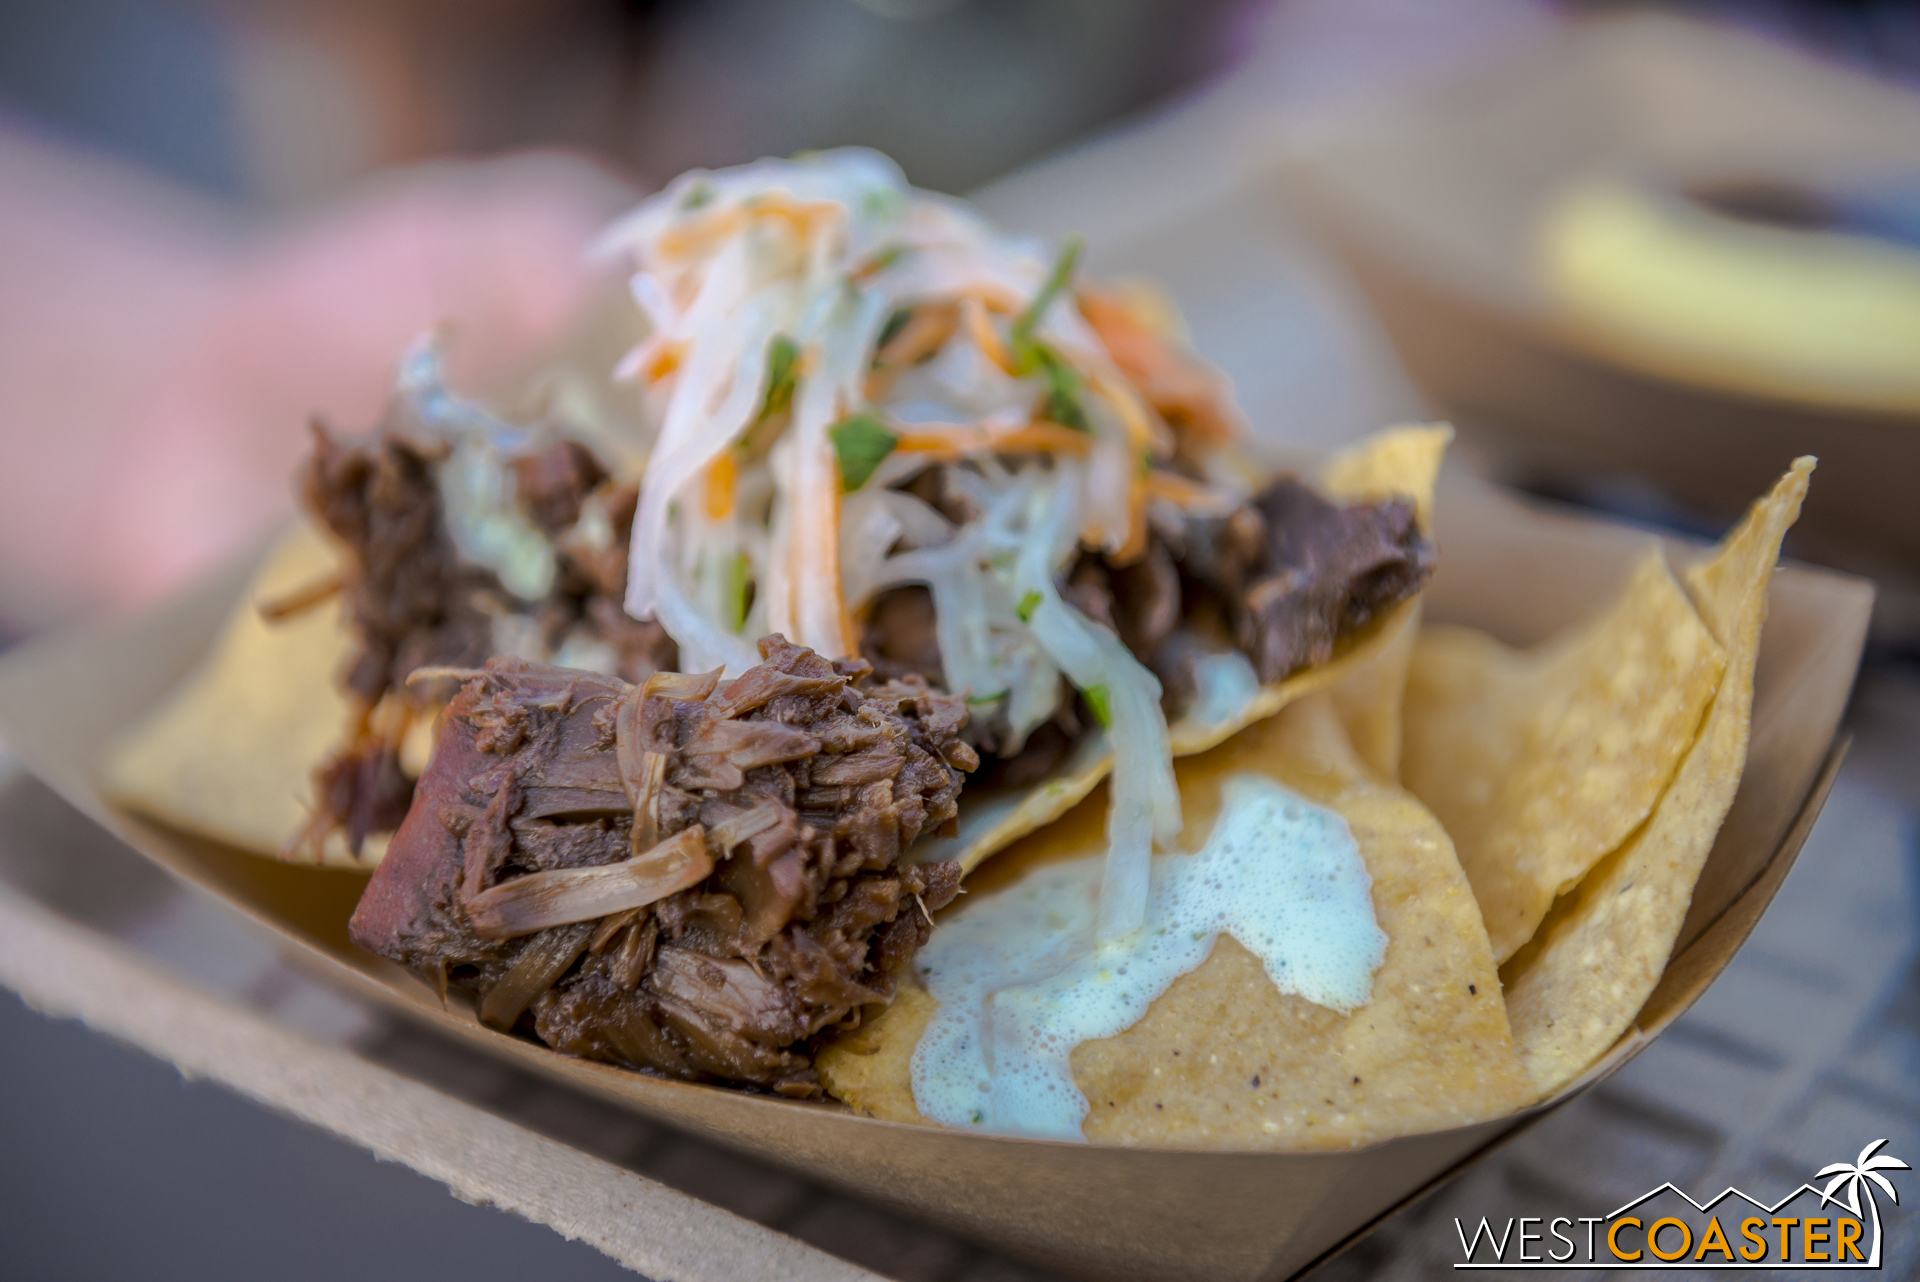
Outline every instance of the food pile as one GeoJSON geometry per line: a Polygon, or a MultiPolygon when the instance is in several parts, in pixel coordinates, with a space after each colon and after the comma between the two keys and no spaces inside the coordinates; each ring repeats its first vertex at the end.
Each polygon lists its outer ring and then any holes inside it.
{"type": "Polygon", "coordinates": [[[1739,774],[1766,578],[1806,483],[1799,468],[1714,559],[1676,576],[1656,549],[1601,617],[1539,651],[1516,653],[1474,633],[1418,627],[1419,597],[1439,559],[1429,523],[1445,428],[1399,428],[1356,446],[1311,477],[1254,473],[1228,388],[1151,294],[1083,279],[1077,241],[1052,250],[995,229],[961,203],[914,190],[878,155],[849,151],[685,176],[606,233],[599,251],[628,266],[636,344],[598,369],[564,353],[536,385],[477,398],[447,388],[430,340],[405,355],[388,419],[360,440],[318,428],[300,487],[312,523],[289,536],[203,671],[121,748],[108,770],[115,795],[171,822],[295,859],[377,868],[351,924],[354,941],[472,999],[479,1019],[575,1056],[799,1097],[828,1093],[874,1115],[1013,1134],[1232,1147],[1333,1147],[1498,1115],[1556,1089],[1616,1038],[1656,980],[1739,774]]]}

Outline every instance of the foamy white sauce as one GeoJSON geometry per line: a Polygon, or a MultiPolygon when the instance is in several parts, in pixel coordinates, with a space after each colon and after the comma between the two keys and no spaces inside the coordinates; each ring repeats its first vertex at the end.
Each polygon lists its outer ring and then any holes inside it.
{"type": "Polygon", "coordinates": [[[1068,1057],[1080,1042],[1115,1035],[1137,1022],[1174,980],[1200,966],[1223,930],[1257,955],[1279,990],[1345,1013],[1366,1004],[1388,942],[1373,914],[1370,879],[1345,819],[1263,776],[1243,773],[1224,782],[1220,818],[1202,851],[1154,858],[1147,925],[1121,940],[1095,945],[1102,859],[1086,858],[1038,869],[1010,887],[972,902],[943,922],[919,957],[924,980],[940,1005],[912,1056],[911,1077],[916,1103],[924,1116],[955,1128],[1082,1141],[1081,1126],[1090,1106],[1073,1079],[1068,1057]]]}

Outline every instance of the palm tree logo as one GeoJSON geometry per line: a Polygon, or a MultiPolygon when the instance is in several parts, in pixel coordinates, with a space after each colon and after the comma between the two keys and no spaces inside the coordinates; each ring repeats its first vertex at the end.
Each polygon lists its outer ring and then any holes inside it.
{"type": "Polygon", "coordinates": [[[1822,1205],[1832,1201],[1844,1205],[1857,1218],[1861,1216],[1860,1198],[1864,1190],[1873,1228],[1873,1245],[1865,1268],[1878,1268],[1880,1264],[1880,1222],[1872,1185],[1877,1185],[1897,1205],[1898,1199],[1894,1185],[1879,1171],[1912,1169],[1907,1162],[1885,1155],[1875,1156],[1876,1151],[1889,1142],[1885,1137],[1864,1147],[1854,1163],[1835,1163],[1820,1169],[1815,1178],[1833,1176],[1821,1196],[1822,1205]],[[1844,1196],[1836,1196],[1836,1191],[1844,1187],[1844,1196]]]}

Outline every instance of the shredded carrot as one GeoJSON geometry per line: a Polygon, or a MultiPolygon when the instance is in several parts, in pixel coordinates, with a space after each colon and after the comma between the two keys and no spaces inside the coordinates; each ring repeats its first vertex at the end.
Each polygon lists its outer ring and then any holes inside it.
{"type": "Polygon", "coordinates": [[[1010,453],[1040,452],[1086,455],[1092,442],[1088,434],[1043,420],[1037,420],[1016,428],[992,430],[976,424],[946,426],[936,430],[903,431],[898,434],[895,450],[929,454],[949,459],[987,452],[1010,453]]]}
{"type": "Polygon", "coordinates": [[[659,237],[656,248],[664,257],[675,258],[691,257],[703,247],[725,239],[743,228],[748,218],[748,211],[738,204],[719,208],[689,219],[668,230],[659,237]]]}
{"type": "Polygon", "coordinates": [[[962,302],[962,319],[971,337],[986,357],[1010,377],[1016,374],[1012,358],[1003,339],[990,320],[985,304],[976,296],[969,296],[962,302]]]}
{"type": "Polygon", "coordinates": [[[866,384],[866,399],[870,402],[878,402],[885,399],[897,377],[907,369],[938,352],[956,332],[960,323],[960,306],[951,300],[921,304],[913,309],[907,321],[873,357],[873,367],[866,384]]]}
{"type": "Polygon", "coordinates": [[[1155,419],[1135,388],[1123,379],[1104,371],[1088,373],[1087,378],[1092,388],[1115,409],[1128,431],[1133,447],[1137,450],[1152,450],[1163,453],[1171,453],[1172,443],[1164,429],[1155,419]]]}
{"type": "Polygon", "coordinates": [[[1080,310],[1116,364],[1151,406],[1183,433],[1189,433],[1204,445],[1225,444],[1236,434],[1235,419],[1230,409],[1226,387],[1220,375],[1181,349],[1176,342],[1150,325],[1122,295],[1085,285],[1076,294],[1080,310]]]}
{"type": "Polygon", "coordinates": [[[658,251],[666,258],[696,257],[713,244],[737,234],[753,219],[777,219],[787,222],[794,234],[804,241],[812,238],[820,224],[844,217],[844,207],[833,201],[792,202],[777,198],[770,198],[751,205],[735,204],[694,216],[661,234],[657,243],[658,251]]]}
{"type": "Polygon", "coordinates": [[[969,300],[977,301],[989,312],[1005,315],[1018,315],[1027,305],[1027,300],[1012,290],[990,283],[979,283],[959,291],[956,295],[963,303],[969,300]]]}
{"type": "Polygon", "coordinates": [[[682,342],[660,344],[643,370],[644,375],[650,382],[658,382],[668,377],[677,370],[684,355],[686,344],[682,342]]]}
{"type": "Polygon", "coordinates": [[[906,322],[875,355],[875,364],[885,368],[911,365],[937,352],[951,337],[959,325],[961,309],[953,302],[935,302],[915,307],[906,322]]]}
{"type": "Polygon", "coordinates": [[[1175,472],[1163,469],[1152,469],[1144,480],[1147,499],[1165,500],[1187,510],[1208,513],[1223,513],[1235,506],[1232,497],[1224,492],[1175,472]]]}
{"type": "Polygon", "coordinates": [[[993,447],[1000,452],[1053,452],[1083,456],[1090,451],[1091,441],[1087,433],[1045,420],[1037,420],[1025,426],[993,437],[993,447]]]}
{"type": "Polygon", "coordinates": [[[1148,540],[1147,516],[1147,487],[1145,479],[1136,472],[1129,481],[1128,522],[1127,537],[1120,547],[1112,554],[1111,559],[1116,566],[1127,566],[1137,561],[1146,553],[1148,540]]]}
{"type": "Polygon", "coordinates": [[[704,512],[710,521],[723,522],[732,514],[735,500],[737,469],[731,449],[722,452],[706,470],[704,512]]]}

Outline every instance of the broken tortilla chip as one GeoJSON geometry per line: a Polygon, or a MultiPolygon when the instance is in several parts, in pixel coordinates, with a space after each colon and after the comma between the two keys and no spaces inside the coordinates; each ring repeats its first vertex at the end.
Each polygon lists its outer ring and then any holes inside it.
{"type": "Polygon", "coordinates": [[[1447,828],[1478,900],[1497,959],[1503,962],[1530,939],[1555,900],[1646,820],[1694,741],[1727,661],[1724,652],[1669,569],[1663,551],[1656,544],[1643,555],[1610,607],[1583,626],[1532,650],[1516,651],[1477,631],[1452,627],[1428,629],[1415,646],[1405,712],[1403,781],[1447,828]]]}
{"type": "MultiPolygon", "coordinates": [[[[1201,690],[1193,708],[1169,727],[1172,754],[1178,757],[1206,751],[1306,694],[1331,687],[1363,669],[1367,677],[1348,686],[1341,700],[1341,715],[1363,743],[1362,756],[1378,774],[1391,779],[1399,745],[1400,703],[1411,639],[1418,626],[1419,598],[1401,602],[1357,632],[1330,662],[1261,687],[1248,669],[1241,683],[1227,675],[1227,666],[1200,669],[1201,690]]],[[[968,872],[1000,849],[1056,820],[1085,798],[1111,769],[1113,756],[1102,734],[1087,735],[1052,777],[1029,788],[963,791],[956,833],[922,844],[915,858],[922,861],[958,860],[968,872]]],[[[1322,491],[1348,503],[1400,496],[1413,500],[1422,528],[1430,529],[1433,490],[1453,430],[1446,425],[1402,426],[1376,434],[1334,457],[1317,479],[1322,491]]]]}
{"type": "MultiPolygon", "coordinates": [[[[1182,848],[1199,849],[1212,827],[1226,778],[1248,772],[1265,773],[1344,817],[1371,876],[1374,913],[1389,942],[1367,1004],[1347,1015],[1280,991],[1251,952],[1224,935],[1198,969],[1176,980],[1137,1024],[1114,1037],[1085,1042],[1071,1056],[1075,1079],[1092,1106],[1082,1131],[1092,1142],[1257,1150],[1338,1149],[1506,1114],[1536,1097],[1515,1051],[1488,942],[1469,887],[1440,824],[1409,794],[1376,782],[1349,746],[1330,698],[1310,696],[1211,752],[1177,766],[1187,818],[1182,848]]],[[[892,1120],[923,1121],[912,1095],[910,1059],[938,1004],[924,988],[908,987],[878,1020],[832,1043],[815,1060],[828,1090],[859,1111],[892,1120]]],[[[1105,849],[1100,816],[1085,806],[1061,824],[1036,835],[986,869],[971,889],[1061,858],[1096,857],[1105,849]]]]}
{"type": "MultiPolygon", "coordinates": [[[[259,605],[301,592],[335,572],[336,554],[315,528],[302,520],[289,529],[269,554],[201,667],[180,684],[158,708],[115,745],[103,770],[103,791],[112,801],[177,827],[259,854],[276,855],[309,818],[313,771],[336,748],[349,715],[348,702],[337,686],[337,673],[353,648],[337,596],[273,623],[261,617],[259,605]]],[[[363,869],[379,862],[386,835],[371,837],[356,860],[336,832],[321,851],[324,864],[363,869]]]]}
{"type": "Polygon", "coordinates": [[[1505,965],[1508,1006],[1520,1055],[1540,1093],[1551,1092],[1577,1076],[1623,1034],[1659,980],[1691,901],[1691,894],[1739,785],[1746,759],[1755,667],[1771,578],[1784,534],[1798,516],[1815,462],[1803,456],[1712,555],[1686,570],[1684,583],[1702,619],[1726,652],[1725,672],[1702,729],[1648,821],[1555,907],[1531,943],[1505,965]]]}

